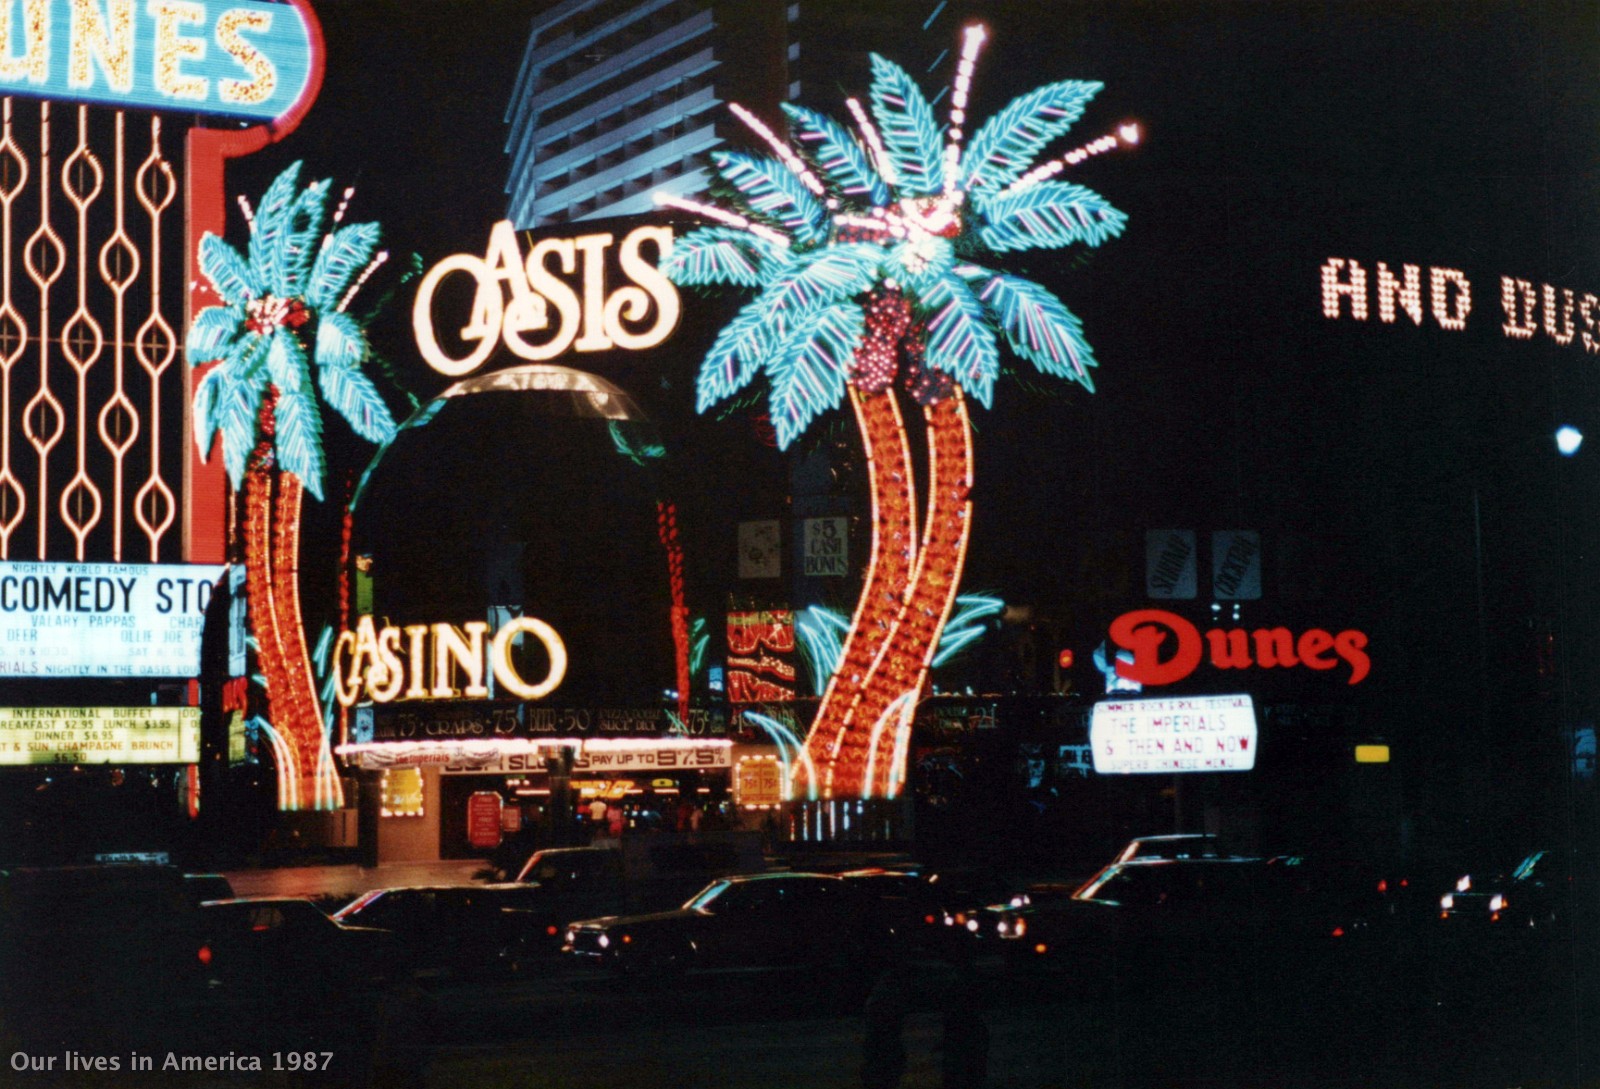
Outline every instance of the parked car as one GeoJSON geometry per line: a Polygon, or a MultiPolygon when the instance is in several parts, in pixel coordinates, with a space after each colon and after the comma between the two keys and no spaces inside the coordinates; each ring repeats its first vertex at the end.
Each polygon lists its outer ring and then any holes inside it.
{"type": "Polygon", "coordinates": [[[661,910],[677,907],[715,878],[761,872],[766,868],[759,835],[739,832],[709,832],[690,835],[663,833],[626,839],[616,847],[551,848],[535,851],[515,875],[515,882],[539,884],[546,895],[564,904],[565,921],[604,914],[661,910]]]}
{"type": "Polygon", "coordinates": [[[724,878],[712,883],[675,911],[598,918],[575,922],[566,930],[563,951],[580,961],[657,983],[691,973],[786,969],[803,969],[822,981],[860,981],[871,964],[881,935],[873,932],[876,920],[861,886],[841,876],[792,872],[724,878]]]}
{"type": "Polygon", "coordinates": [[[392,955],[402,959],[418,978],[489,976],[526,971],[561,933],[561,924],[550,921],[536,886],[507,883],[489,885],[388,888],[369,891],[333,914],[336,924],[382,930],[392,934],[392,955]]]}
{"type": "Polygon", "coordinates": [[[1131,840],[1116,857],[1115,862],[1127,862],[1137,860],[1175,859],[1232,857],[1233,852],[1223,849],[1219,836],[1209,833],[1178,833],[1172,834],[1138,837],[1131,840]]]}
{"type": "Polygon", "coordinates": [[[296,1000],[310,990],[357,990],[379,983],[400,971],[404,963],[395,957],[392,934],[375,928],[346,925],[332,918],[308,900],[293,898],[243,898],[209,902],[201,905],[201,921],[212,954],[209,966],[212,976],[232,991],[246,991],[279,1001],[296,1000]]]}
{"type": "Polygon", "coordinates": [[[1086,979],[1154,980],[1201,976],[1250,964],[1300,968],[1334,949],[1369,949],[1375,917],[1372,899],[1341,870],[1299,857],[1264,859],[1218,857],[1121,862],[1110,865],[1067,898],[1047,900],[1002,912],[996,926],[1012,967],[1060,967],[1086,979]]]}
{"type": "Polygon", "coordinates": [[[209,965],[213,955],[201,923],[200,912],[179,870],[167,865],[113,864],[0,870],[0,1031],[30,1048],[92,1045],[100,1054],[143,1045],[181,1046],[188,1032],[195,1043],[204,1038],[209,1014],[213,1009],[209,965]]]}
{"type": "Polygon", "coordinates": [[[1528,854],[1507,871],[1463,875],[1439,899],[1439,919],[1453,929],[1471,929],[1493,927],[1500,930],[1552,930],[1565,919],[1570,908],[1571,880],[1559,852],[1540,848],[1528,854]]]}
{"type": "Polygon", "coordinates": [[[184,873],[183,881],[192,901],[198,904],[235,898],[235,891],[226,875],[215,873],[184,873]]]}

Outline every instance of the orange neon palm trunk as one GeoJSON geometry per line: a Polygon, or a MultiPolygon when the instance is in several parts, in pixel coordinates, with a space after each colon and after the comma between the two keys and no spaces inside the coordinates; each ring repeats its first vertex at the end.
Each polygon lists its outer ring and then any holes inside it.
{"type": "Polygon", "coordinates": [[[823,797],[839,795],[842,781],[858,781],[867,757],[866,734],[852,725],[862,690],[892,633],[916,557],[915,490],[906,431],[892,388],[868,394],[852,386],[849,392],[865,447],[874,524],[870,558],[858,603],[837,667],[827,686],[805,745],[820,780],[816,785],[823,797]]]}
{"type": "Polygon", "coordinates": [[[305,636],[298,590],[299,525],[305,485],[294,474],[280,473],[272,563],[273,622],[282,648],[290,706],[286,734],[293,736],[299,764],[301,805],[311,802],[318,808],[333,808],[341,804],[341,791],[336,774],[324,769],[321,757],[324,744],[323,717],[305,636]]]}
{"type": "Polygon", "coordinates": [[[341,791],[335,774],[322,774],[320,757],[323,745],[322,719],[304,636],[298,593],[299,518],[304,487],[296,476],[276,471],[271,462],[272,404],[270,398],[261,411],[264,439],[252,454],[245,481],[245,552],[248,607],[269,700],[269,720],[281,739],[279,804],[281,809],[338,806],[341,791]]]}
{"type": "Polygon", "coordinates": [[[961,392],[957,389],[925,410],[929,463],[929,506],[924,535],[905,601],[904,608],[864,687],[851,726],[871,750],[862,776],[839,784],[840,794],[893,798],[903,781],[911,713],[921,697],[932,661],[958,592],[971,526],[972,449],[970,425],[961,392]],[[895,701],[904,695],[908,702],[897,707],[895,701]]]}

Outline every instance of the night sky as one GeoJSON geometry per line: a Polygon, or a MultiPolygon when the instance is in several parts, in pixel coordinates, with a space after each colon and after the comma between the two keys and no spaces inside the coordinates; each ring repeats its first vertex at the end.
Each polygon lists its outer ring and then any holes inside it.
{"type": "MultiPolygon", "coordinates": [[[[1564,624],[1565,717],[1592,718],[1593,576],[1597,479],[1592,456],[1558,464],[1546,436],[1570,421],[1600,438],[1595,358],[1540,331],[1525,341],[1502,332],[1501,276],[1600,294],[1596,172],[1600,165],[1600,23],[1594,3],[973,3],[994,30],[975,81],[973,116],[988,117],[1017,94],[1057,78],[1097,79],[1107,86],[1057,152],[1135,119],[1146,129],[1142,146],[1086,162],[1071,173],[1129,214],[1127,233],[1091,253],[1019,255],[1007,265],[1048,285],[1081,317],[1099,360],[1095,395],[1046,381],[1001,385],[993,412],[978,412],[976,518],[967,586],[1033,604],[1085,640],[1142,594],[1145,528],[1260,529],[1267,544],[1265,596],[1242,621],[1362,628],[1374,637],[1374,675],[1362,695],[1393,732],[1419,716],[1460,717],[1480,694],[1475,665],[1492,645],[1496,664],[1513,657],[1530,624],[1564,624]],[[1458,270],[1473,285],[1466,329],[1379,321],[1375,306],[1365,322],[1323,317],[1318,272],[1328,258],[1421,267],[1425,305],[1431,267],[1458,270]]],[[[253,193],[292,158],[359,189],[352,215],[382,221],[390,247],[432,263],[456,250],[479,251],[505,204],[505,110],[535,5],[499,0],[348,0],[317,5],[327,39],[327,82],[299,133],[233,169],[233,189],[253,193]]],[[[409,294],[404,293],[374,334],[422,396],[444,383],[405,356],[409,294]]],[[[677,427],[738,428],[734,422],[693,421],[686,374],[664,373],[663,402],[679,398],[677,427]]],[[[895,57],[896,41],[839,41],[806,43],[858,62],[869,48],[895,57]]],[[[688,466],[696,474],[759,513],[761,501],[711,465],[688,466]]],[[[744,431],[720,441],[766,458],[744,431]]],[[[1314,678],[1317,693],[1347,697],[1330,678],[1314,678]]],[[[1514,668],[1493,689],[1514,703],[1514,668]]],[[[929,5],[906,4],[908,36],[929,5]]],[[[842,97],[810,104],[842,113],[842,97]]],[[[943,21],[955,45],[955,4],[943,21]]]]}

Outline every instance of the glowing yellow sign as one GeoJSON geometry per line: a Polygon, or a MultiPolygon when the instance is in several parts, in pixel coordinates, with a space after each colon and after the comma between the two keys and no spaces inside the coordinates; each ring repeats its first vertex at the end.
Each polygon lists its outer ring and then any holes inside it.
{"type": "Polygon", "coordinates": [[[420,767],[397,767],[383,770],[380,782],[381,800],[380,814],[385,817],[421,817],[425,815],[424,794],[424,784],[420,767]]]}
{"type": "Polygon", "coordinates": [[[432,368],[450,377],[464,376],[481,366],[501,342],[520,359],[545,362],[567,351],[643,350],[662,343],[675,327],[681,314],[677,289],[640,251],[645,242],[653,244],[658,262],[670,252],[674,235],[668,226],[640,226],[623,237],[617,250],[618,267],[632,283],[607,293],[606,252],[615,238],[609,233],[537,240],[524,260],[510,220],[494,225],[484,258],[465,253],[448,256],[429,270],[420,283],[413,307],[413,326],[419,353],[432,368]],[[454,272],[472,276],[476,286],[469,322],[457,334],[472,348],[457,359],[441,347],[434,327],[434,297],[442,282],[454,272]],[[577,290],[552,270],[552,259],[563,276],[582,270],[577,290]],[[548,333],[543,339],[531,343],[523,334],[548,333]],[[558,316],[553,323],[548,310],[553,304],[558,316]]]}
{"type": "Polygon", "coordinates": [[[400,699],[486,699],[490,693],[485,681],[486,664],[500,686],[517,698],[537,701],[556,689],[564,678],[567,666],[566,648],[558,633],[548,623],[530,616],[517,617],[502,626],[485,648],[488,623],[474,620],[459,627],[448,623],[376,628],[371,616],[362,616],[355,631],[343,631],[334,645],[333,672],[337,698],[346,708],[365,698],[381,704],[400,699]],[[549,657],[549,671],[542,681],[531,685],[519,673],[510,654],[515,640],[526,632],[541,641],[549,657]],[[457,670],[465,673],[466,686],[456,688],[457,670]]]}
{"type": "Polygon", "coordinates": [[[34,708],[0,708],[0,765],[147,764],[196,763],[199,758],[200,709],[193,707],[94,707],[76,708],[42,707],[34,708]]]}

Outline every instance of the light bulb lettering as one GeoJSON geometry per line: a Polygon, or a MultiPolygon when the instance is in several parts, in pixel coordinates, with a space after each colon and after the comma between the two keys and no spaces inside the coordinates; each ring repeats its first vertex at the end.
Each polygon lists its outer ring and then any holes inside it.
{"type": "Polygon", "coordinates": [[[446,376],[461,377],[481,368],[502,342],[518,358],[539,361],[552,359],[567,351],[644,350],[662,343],[678,324],[680,305],[676,288],[640,251],[644,242],[654,244],[657,262],[668,255],[673,241],[670,227],[642,226],[624,235],[616,249],[617,266],[627,282],[611,289],[607,259],[616,237],[610,234],[593,234],[564,239],[540,239],[524,261],[510,220],[495,224],[484,257],[456,253],[435,264],[422,279],[412,307],[413,329],[419,352],[429,365],[446,376]],[[465,351],[441,345],[435,323],[435,300],[443,281],[457,272],[471,276],[476,283],[469,320],[456,334],[465,351]],[[549,331],[543,342],[533,343],[524,334],[549,331]]]}
{"type": "Polygon", "coordinates": [[[539,700],[553,692],[564,679],[569,660],[563,640],[551,625],[535,617],[515,617],[488,640],[488,624],[475,620],[459,626],[448,623],[377,627],[371,616],[363,616],[355,629],[341,632],[333,645],[334,694],[342,706],[350,707],[363,700],[386,704],[397,700],[482,699],[489,695],[486,677],[491,671],[499,687],[518,699],[539,700]],[[544,678],[532,682],[523,676],[511,653],[517,639],[526,633],[541,643],[549,662],[544,678]]]}

